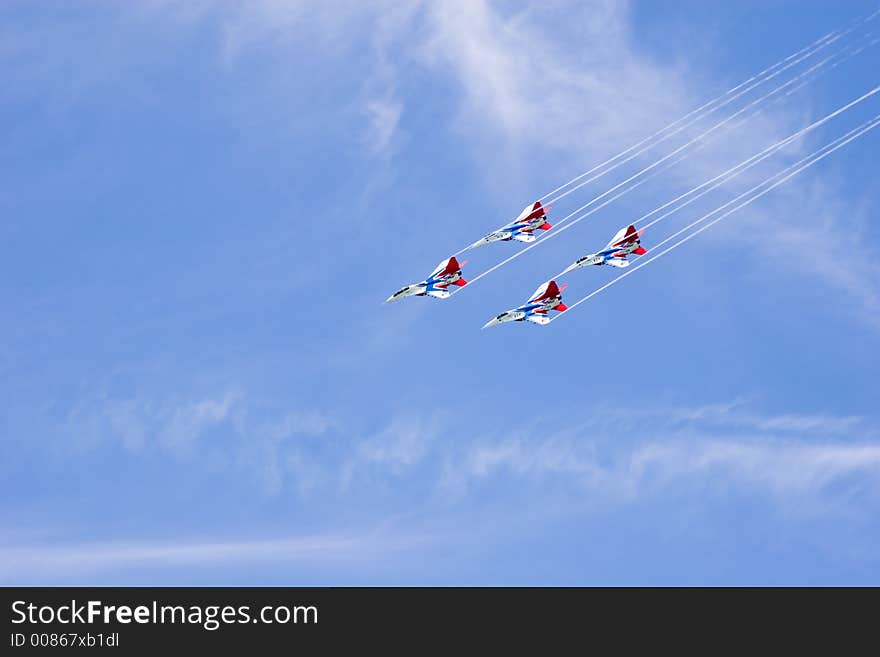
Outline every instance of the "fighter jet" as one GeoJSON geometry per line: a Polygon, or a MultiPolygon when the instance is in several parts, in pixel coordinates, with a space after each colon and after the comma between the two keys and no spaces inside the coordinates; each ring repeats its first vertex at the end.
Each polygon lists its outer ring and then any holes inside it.
{"type": "Polygon", "coordinates": [[[594,265],[609,265],[620,268],[628,267],[630,263],[626,259],[627,255],[632,254],[641,255],[647,253],[640,243],[640,237],[643,231],[638,231],[631,225],[622,229],[615,235],[604,249],[596,253],[583,256],[564,270],[563,274],[578,268],[594,265]]]}
{"type": "Polygon", "coordinates": [[[442,299],[448,298],[451,294],[447,288],[451,285],[462,287],[468,283],[462,277],[461,269],[467,261],[461,263],[453,256],[441,262],[427,279],[419,283],[405,286],[386,299],[386,303],[395,301],[410,296],[429,296],[442,299]]]}
{"type": "Polygon", "coordinates": [[[550,310],[555,310],[561,312],[567,310],[567,306],[561,301],[561,293],[567,285],[557,286],[556,282],[551,280],[539,286],[535,292],[525,304],[514,309],[503,312],[485,324],[484,329],[503,323],[513,321],[527,321],[542,325],[548,324],[551,320],[547,315],[550,310]]]}
{"type": "Polygon", "coordinates": [[[532,233],[536,230],[549,230],[552,226],[546,220],[546,213],[551,206],[542,206],[542,202],[538,201],[526,207],[514,221],[482,238],[470,246],[471,249],[479,247],[492,242],[515,240],[521,242],[535,242],[536,236],[532,233]]]}

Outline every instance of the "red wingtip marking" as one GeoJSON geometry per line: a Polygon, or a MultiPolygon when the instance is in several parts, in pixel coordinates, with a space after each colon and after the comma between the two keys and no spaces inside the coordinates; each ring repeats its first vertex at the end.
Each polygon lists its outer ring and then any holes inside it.
{"type": "Polygon", "coordinates": [[[638,255],[643,255],[647,253],[646,249],[640,246],[635,250],[632,252],[638,255]]]}
{"type": "Polygon", "coordinates": [[[468,282],[463,279],[458,279],[454,284],[457,286],[462,287],[466,285],[467,283],[468,282]]]}
{"type": "Polygon", "coordinates": [[[552,228],[551,224],[547,222],[546,222],[537,228],[544,230],[548,230],[552,228]]]}
{"type": "Polygon", "coordinates": [[[568,308],[565,304],[561,303],[554,308],[558,311],[562,312],[566,311],[568,308]]]}

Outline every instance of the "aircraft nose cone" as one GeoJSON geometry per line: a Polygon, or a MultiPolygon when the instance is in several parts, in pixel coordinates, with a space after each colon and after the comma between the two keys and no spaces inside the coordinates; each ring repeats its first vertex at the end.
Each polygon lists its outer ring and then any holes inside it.
{"type": "Polygon", "coordinates": [[[483,329],[489,328],[497,325],[501,323],[500,322],[497,318],[493,318],[485,324],[482,328],[483,329]]]}

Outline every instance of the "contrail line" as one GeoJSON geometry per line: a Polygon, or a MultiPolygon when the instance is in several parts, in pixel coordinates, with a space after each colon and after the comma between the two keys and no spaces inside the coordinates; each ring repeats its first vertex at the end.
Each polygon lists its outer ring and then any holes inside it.
{"type": "MultiPolygon", "coordinates": [[[[790,167],[783,170],[685,227],[665,240],[661,244],[702,222],[725,208],[747,196],[781,175],[786,174],[770,186],[745,200],[667,248],[628,270],[567,307],[570,310],[583,303],[631,274],[678,247],[740,209],[752,203],[786,182],[804,170],[812,166],[842,147],[880,125],[880,114],[861,127],[830,143],[790,167]],[[811,160],[803,164],[807,160],[811,160]]],[[[549,320],[552,322],[566,314],[567,311],[549,320]]]]}
{"type": "MultiPolygon", "coordinates": [[[[798,51],[779,61],[719,96],[711,100],[618,154],[558,187],[538,200],[544,202],[547,198],[644,145],[665,132],[686,120],[686,123],[654,143],[640,150],[632,156],[559,196],[553,199],[551,203],[556,201],[588,183],[595,180],[668,138],[740,97],[744,94],[831,45],[842,38],[880,15],[880,10],[862,19],[856,19],[851,27],[834,30],[798,51]],[[700,112],[704,113],[689,121],[687,120],[700,112]],[[723,102],[724,97],[737,93],[723,102]],[[720,102],[721,103],[705,112],[703,111],[720,102]],[[781,66],[778,71],[773,70],[781,66]]],[[[452,255],[458,256],[470,249],[469,244],[452,255]]]]}
{"type": "MultiPolygon", "coordinates": [[[[585,180],[556,197],[551,199],[550,203],[554,203],[584,186],[609,172],[640,154],[648,149],[646,148],[619,163],[603,172],[587,180],[585,180]]],[[[852,46],[846,46],[836,53],[828,57],[806,71],[794,78],[794,80],[798,80],[808,75],[829,61],[847,51],[852,46]]],[[[749,89],[745,90],[739,94],[723,104],[719,105],[717,109],[738,98],[758,85],[756,84],[749,89]]],[[[851,53],[843,58],[840,62],[835,63],[833,66],[837,65],[857,54],[858,53],[851,53]]],[[[790,65],[791,66],[815,54],[815,52],[806,57],[804,57],[790,65]]],[[[760,85],[776,76],[775,74],[761,81],[760,85]]],[[[714,112],[714,108],[711,112],[707,113],[698,118],[703,118],[714,112]]],[[[840,38],[839,36],[825,45],[829,45],[840,38]]],[[[774,90],[771,94],[767,94],[762,98],[766,98],[779,90],[774,90]]],[[[676,130],[676,131],[667,136],[671,136],[681,131],[682,130],[676,130]]],[[[694,123],[692,122],[687,125],[680,128],[683,129],[694,123]]],[[[781,72],[786,69],[781,69],[777,74],[781,72]]],[[[810,80],[805,80],[804,83],[805,84],[810,80]]],[[[800,85],[795,89],[800,88],[800,85]]],[[[661,143],[660,141],[655,143],[661,143]]]]}
{"type": "MultiPolygon", "coordinates": [[[[753,166],[770,157],[788,144],[831,120],[847,110],[880,92],[880,85],[860,97],[841,107],[817,121],[801,129],[784,139],[773,144],[757,154],[654,209],[631,222],[636,227],[647,218],[704,188],[705,190],[689,199],[685,202],[663,214],[641,227],[641,230],[645,230],[706,195],[710,192],[725,184],[753,166]]],[[[567,272],[563,271],[552,278],[558,278],[567,272]]]]}
{"type": "MultiPolygon", "coordinates": [[[[556,223],[557,230],[532,243],[476,276],[469,281],[469,287],[477,281],[532,249],[557,236],[615,200],[636,188],[638,184],[624,190],[607,201],[595,207],[560,227],[567,219],[595,203],[621,187],[650,171],[692,145],[698,142],[725,125],[735,118],[808,75],[839,55],[841,51],[824,59],[810,68],[750,103],[668,154],[609,189],[574,211],[562,220],[556,223]]],[[[467,288],[459,288],[456,294],[467,288]]]]}
{"type": "MultiPolygon", "coordinates": [[[[765,82],[790,67],[809,57],[874,19],[880,10],[862,19],[856,19],[851,27],[835,29],[807,46],[770,66],[701,106],[611,158],[574,178],[538,199],[542,202],[574,183],[619,158],[638,148],[671,128],[708,108],[728,96],[735,93],[751,83],[760,80],[758,84],[765,82]],[[778,67],[812,50],[812,52],[776,72],[771,77],[760,79],[778,67]]],[[[755,84],[744,90],[739,94],[725,103],[729,102],[759,85],[755,84]]],[[[719,105],[713,111],[723,106],[719,105]]]]}

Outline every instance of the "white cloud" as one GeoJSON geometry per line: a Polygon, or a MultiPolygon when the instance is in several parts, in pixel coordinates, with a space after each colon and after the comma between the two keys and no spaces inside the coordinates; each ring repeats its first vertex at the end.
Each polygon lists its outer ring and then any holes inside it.
{"type": "Polygon", "coordinates": [[[164,441],[174,448],[189,447],[207,430],[227,421],[234,405],[240,398],[237,394],[229,392],[216,399],[209,398],[181,405],[170,411],[170,416],[162,433],[164,441]]]}
{"type": "MultiPolygon", "coordinates": [[[[431,38],[422,49],[424,63],[454,76],[465,93],[457,114],[459,126],[476,145],[477,157],[490,160],[486,168],[497,181],[499,171],[527,180],[548,161],[562,179],[621,150],[706,101],[706,92],[700,88],[706,72],[693,63],[685,67],[671,65],[672,57],[659,61],[641,50],[633,34],[627,3],[600,2],[565,5],[565,22],[553,36],[547,18],[556,6],[532,5],[506,13],[490,2],[435,2],[427,13],[431,38]]],[[[762,260],[753,264],[766,275],[775,276],[780,268],[805,274],[843,293],[860,319],[879,327],[880,279],[877,254],[869,239],[860,239],[849,218],[858,213],[838,185],[817,181],[815,171],[791,182],[768,198],[727,220],[726,241],[758,248],[762,260]],[[860,245],[860,256],[842,261],[838,257],[821,255],[844,234],[860,245]]],[[[699,152],[691,152],[689,158],[661,179],[672,183],[664,191],[689,188],[752,155],[810,120],[809,86],[798,97],[799,104],[784,103],[770,107],[699,152]]],[[[742,176],[730,189],[743,189],[763,178],[768,168],[759,168],[742,176]]],[[[775,159],[787,163],[813,147],[805,139],[775,159]]],[[[785,75],[749,94],[745,101],[753,100],[787,79],[785,75]]],[[[671,144],[649,152],[643,165],[671,150],[671,144]]],[[[736,104],[701,124],[700,131],[731,112],[736,104]]],[[[616,173],[593,189],[600,191],[623,178],[616,173]]],[[[840,120],[830,126],[831,133],[839,129],[840,120]]],[[[817,61],[809,60],[792,75],[817,61]]],[[[776,172],[782,163],[769,167],[776,172]]]]}
{"type": "Polygon", "coordinates": [[[424,62],[451,73],[464,91],[464,104],[460,109],[459,124],[472,135],[489,133],[508,146],[513,142],[526,148],[568,152],[567,158],[584,161],[581,154],[620,148],[620,144],[688,104],[688,93],[676,70],[640,56],[628,34],[629,12],[626,3],[599,2],[566,5],[563,17],[557,5],[532,4],[505,15],[494,3],[480,0],[433,3],[428,13],[431,38],[422,50],[424,62]]]}
{"type": "Polygon", "coordinates": [[[600,418],[608,409],[597,409],[598,421],[588,420],[573,428],[542,434],[528,430],[499,438],[490,437],[472,441],[446,460],[442,482],[444,489],[460,498],[468,495],[469,488],[491,481],[510,479],[586,490],[610,505],[663,494],[665,490],[734,484],[736,490],[769,494],[780,502],[806,496],[818,503],[831,483],[857,476],[859,484],[880,492],[880,445],[877,428],[864,418],[852,417],[780,415],[765,416],[736,409],[736,405],[719,405],[713,408],[681,409],[670,412],[634,411],[612,414],[610,426],[600,418]]]}
{"type": "MultiPolygon", "coordinates": [[[[162,412],[166,422],[178,415],[188,419],[180,425],[197,437],[199,426],[210,426],[226,417],[234,442],[220,445],[197,438],[183,458],[224,459],[227,466],[246,470],[267,493],[295,492],[304,502],[317,496],[325,503],[359,502],[406,490],[406,500],[398,507],[409,516],[399,520],[409,527],[425,518],[456,517],[466,524],[443,526],[442,536],[448,541],[457,531],[494,533],[515,530],[481,525],[495,492],[500,493],[506,505],[553,508],[553,513],[587,514],[674,498],[705,506],[746,498],[758,499],[787,519],[866,515],[880,494],[880,433],[872,418],[823,414],[763,414],[744,401],[688,407],[621,409],[593,405],[568,418],[561,429],[552,418],[535,418],[532,426],[473,435],[453,428],[445,417],[410,412],[392,416],[376,432],[366,433],[316,411],[274,413],[262,404],[261,422],[254,422],[255,408],[247,396],[224,393],[182,406],[179,414],[162,412]]],[[[351,564],[371,554],[428,546],[423,535],[402,536],[378,530],[363,533],[247,541],[113,541],[78,545],[58,542],[59,536],[15,536],[0,551],[0,579],[10,582],[87,578],[95,573],[134,572],[154,564],[169,567],[205,564],[269,562],[308,568],[315,564],[351,564]]],[[[383,519],[393,513],[385,503],[375,514],[383,519]]],[[[454,427],[474,424],[457,414],[454,427]]],[[[143,407],[164,408],[154,401],[143,407]]]]}
{"type": "Polygon", "coordinates": [[[0,581],[7,585],[70,582],[94,582],[96,577],[111,576],[117,572],[124,573],[127,583],[138,582],[138,574],[159,565],[166,573],[178,568],[191,572],[195,569],[211,569],[222,566],[268,563],[292,566],[308,572],[320,567],[351,567],[368,565],[375,569],[388,556],[435,544],[437,538],[427,534],[404,534],[386,531],[381,526],[347,534],[323,534],[247,540],[206,540],[198,541],[176,540],[127,541],[113,540],[85,543],[61,542],[42,542],[23,544],[8,543],[0,548],[0,581]]]}
{"type": "Polygon", "coordinates": [[[842,416],[815,414],[796,414],[762,415],[749,410],[749,401],[744,399],[726,403],[670,409],[657,414],[656,420],[661,421],[665,418],[675,423],[690,423],[695,425],[725,430],[744,430],[760,433],[793,433],[804,439],[814,436],[843,436],[856,435],[866,438],[875,439],[880,437],[880,431],[864,416],[842,416]]]}
{"type": "Polygon", "coordinates": [[[344,100],[361,119],[362,140],[369,156],[387,157],[392,153],[403,109],[397,90],[398,68],[392,64],[393,50],[420,8],[420,2],[403,5],[385,0],[369,3],[352,0],[330,3],[313,0],[260,0],[243,8],[236,4],[224,4],[208,8],[220,13],[224,24],[224,54],[227,61],[233,62],[250,48],[264,48],[269,44],[302,63],[302,55],[295,52],[306,47],[315,58],[336,58],[358,52],[353,66],[363,77],[358,94],[344,100]]]}
{"type": "Polygon", "coordinates": [[[369,121],[369,129],[366,136],[366,142],[371,153],[375,155],[381,155],[388,152],[392,144],[399,123],[403,104],[390,98],[374,98],[366,101],[364,109],[369,121]]]}
{"type": "MultiPolygon", "coordinates": [[[[696,35],[685,45],[661,54],[647,51],[634,31],[630,3],[609,0],[508,4],[477,0],[396,3],[384,0],[371,3],[264,0],[242,7],[236,3],[189,3],[172,0],[154,0],[145,6],[179,19],[184,24],[211,18],[223,25],[226,58],[233,62],[249,49],[272,48],[304,67],[305,53],[316,62],[335,62],[360,80],[347,98],[339,99],[350,106],[342,114],[355,123],[365,155],[394,163],[412,103],[430,103],[434,113],[449,116],[486,175],[483,183],[501,199],[509,199],[513,190],[538,190],[566,179],[627,147],[740,80],[721,80],[701,63],[700,50],[712,48],[713,34],[696,35]],[[447,93],[421,97],[410,93],[414,80],[447,93]]],[[[795,180],[711,231],[762,254],[753,266],[767,277],[788,269],[842,292],[847,305],[860,320],[879,326],[880,274],[876,250],[868,240],[858,240],[862,254],[843,263],[834,257],[814,257],[843,234],[852,234],[849,220],[860,209],[834,184],[817,184],[815,172],[795,180]]],[[[726,169],[807,122],[815,103],[807,86],[792,101],[773,106],[661,177],[663,200],[726,169]]],[[[803,139],[779,159],[789,161],[810,146],[803,139]]],[[[756,169],[729,188],[753,184],[763,174],[756,169]]],[[[587,189],[600,190],[621,179],[616,174],[587,189]]],[[[656,158],[670,149],[664,146],[648,155],[656,158]]],[[[272,105],[292,100],[281,93],[272,105]]],[[[757,89],[749,98],[766,92],[772,85],[757,89]]],[[[292,84],[289,78],[280,78],[279,85],[292,84]]]]}
{"type": "Polygon", "coordinates": [[[621,409],[598,404],[571,418],[565,429],[554,429],[548,420],[537,417],[531,426],[511,429],[498,436],[490,434],[462,436],[441,415],[407,412],[391,415],[380,429],[370,432],[318,410],[296,411],[259,404],[241,392],[228,391],[186,402],[152,399],[115,401],[101,396],[93,405],[80,404],[67,420],[64,434],[82,436],[87,449],[116,438],[131,451],[166,450],[184,458],[209,458],[225,467],[243,470],[268,494],[277,495],[290,486],[303,498],[314,494],[345,495],[356,489],[384,488],[389,481],[412,478],[423,495],[450,494],[463,500],[472,487],[486,481],[552,481],[556,485],[592,488],[610,501],[661,493],[663,486],[723,477],[744,487],[779,496],[810,493],[820,498],[827,483],[856,474],[876,483],[880,478],[880,430],[869,417],[820,414],[761,414],[743,400],[692,407],[621,409]]]}
{"type": "Polygon", "coordinates": [[[391,5],[381,4],[374,6],[374,11],[383,8],[370,23],[369,45],[372,61],[369,67],[370,72],[362,86],[361,97],[362,111],[367,120],[364,138],[369,153],[375,156],[388,157],[393,153],[395,141],[399,136],[399,128],[404,105],[398,90],[401,65],[395,63],[396,51],[400,50],[400,42],[406,36],[420,8],[420,3],[414,2],[404,5],[397,4],[391,5]]]}
{"type": "Polygon", "coordinates": [[[370,474],[376,471],[399,476],[414,468],[423,461],[440,432],[441,428],[436,417],[422,418],[416,415],[404,415],[391,418],[387,426],[373,435],[359,439],[351,457],[346,459],[341,469],[341,482],[343,489],[349,489],[354,478],[361,474],[370,474]]]}
{"type": "Polygon", "coordinates": [[[739,494],[769,494],[771,502],[786,504],[796,500],[802,512],[824,508],[823,489],[832,483],[863,474],[875,487],[880,473],[880,445],[806,446],[772,441],[763,445],[738,440],[706,441],[696,444],[694,440],[644,444],[604,471],[605,482],[613,482],[612,492],[626,492],[627,496],[642,498],[654,495],[666,488],[698,485],[709,488],[706,494],[728,496],[735,490],[739,494]]]}
{"type": "Polygon", "coordinates": [[[186,399],[140,394],[130,398],[117,399],[100,389],[92,394],[86,394],[66,416],[60,431],[65,449],[88,451],[119,443],[130,452],[160,451],[184,458],[211,456],[215,463],[232,468],[242,468],[255,473],[265,491],[271,494],[279,493],[291,469],[295,470],[301,493],[310,489],[316,474],[303,442],[316,439],[340,427],[332,416],[313,410],[264,408],[239,390],[232,389],[186,399]]]}
{"type": "MultiPolygon", "coordinates": [[[[880,330],[880,260],[873,242],[869,237],[870,215],[857,199],[846,198],[846,194],[834,177],[813,172],[798,184],[780,189],[774,198],[768,200],[769,207],[745,214],[738,219],[746,229],[732,227],[724,232],[725,236],[735,234],[738,240],[757,249],[761,257],[755,264],[763,271],[770,267],[804,274],[840,295],[844,303],[831,305],[835,309],[842,307],[861,321],[880,330]],[[833,245],[842,241],[858,246],[851,252],[835,252],[833,245]]],[[[845,148],[838,157],[847,157],[845,148]]]]}

